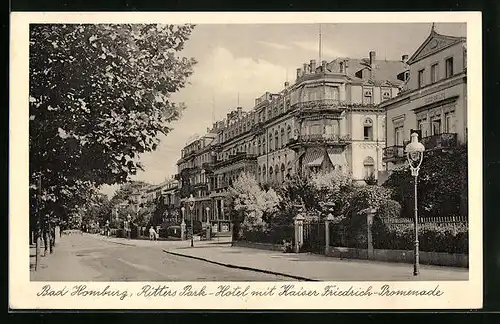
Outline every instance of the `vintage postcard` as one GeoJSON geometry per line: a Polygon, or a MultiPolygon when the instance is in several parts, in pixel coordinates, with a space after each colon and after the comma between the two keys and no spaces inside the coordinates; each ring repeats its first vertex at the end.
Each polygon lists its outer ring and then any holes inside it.
{"type": "Polygon", "coordinates": [[[143,12],[117,13],[15,12],[11,14],[10,101],[9,297],[11,309],[467,309],[482,308],[482,76],[481,13],[475,12],[312,13],[202,13],[143,12]]]}

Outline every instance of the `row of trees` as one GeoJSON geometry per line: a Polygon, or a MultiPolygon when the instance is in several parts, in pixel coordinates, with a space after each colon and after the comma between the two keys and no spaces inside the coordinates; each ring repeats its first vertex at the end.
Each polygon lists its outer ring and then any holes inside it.
{"type": "MultiPolygon", "coordinates": [[[[185,86],[195,63],[195,59],[178,56],[193,29],[193,25],[128,24],[90,24],[31,24],[30,29],[30,46],[29,69],[30,73],[29,108],[30,212],[32,228],[49,241],[55,223],[71,227],[70,221],[88,209],[90,215],[96,205],[107,205],[104,197],[97,195],[98,188],[105,184],[124,183],[142,167],[139,158],[142,153],[154,151],[158,147],[160,134],[167,134],[171,131],[170,122],[177,120],[185,106],[170,101],[170,96],[185,86]]],[[[83,221],[77,217],[72,226],[77,226],[83,221]]],[[[110,212],[103,207],[99,212],[105,213],[110,212]]]]}

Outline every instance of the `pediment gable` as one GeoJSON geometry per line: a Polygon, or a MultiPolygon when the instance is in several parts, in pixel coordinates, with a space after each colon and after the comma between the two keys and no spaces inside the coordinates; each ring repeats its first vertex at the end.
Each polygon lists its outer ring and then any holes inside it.
{"type": "Polygon", "coordinates": [[[382,82],[380,86],[383,87],[392,87],[393,85],[393,83],[389,82],[391,81],[386,80],[382,82]]]}
{"type": "Polygon", "coordinates": [[[448,36],[439,34],[433,30],[426,40],[422,44],[407,62],[407,64],[411,64],[424,58],[430,55],[438,52],[448,47],[461,42],[466,38],[460,37],[448,36]]]}
{"type": "Polygon", "coordinates": [[[363,82],[363,86],[374,86],[375,84],[373,80],[367,79],[367,80],[363,82]]]}

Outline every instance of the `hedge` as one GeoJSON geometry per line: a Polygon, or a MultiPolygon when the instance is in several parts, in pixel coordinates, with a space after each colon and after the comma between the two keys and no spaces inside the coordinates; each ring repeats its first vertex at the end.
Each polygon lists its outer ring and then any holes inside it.
{"type": "Polygon", "coordinates": [[[254,230],[247,230],[243,231],[243,236],[238,240],[244,241],[260,243],[282,244],[283,240],[290,241],[294,240],[294,225],[283,225],[281,226],[274,226],[267,230],[256,229],[254,230]]]}
{"type": "MultiPolygon", "coordinates": [[[[459,223],[427,223],[419,225],[419,250],[427,252],[436,252],[453,253],[468,254],[468,225],[459,223]]],[[[373,229],[373,238],[374,248],[379,249],[402,250],[414,250],[414,227],[412,223],[400,224],[396,226],[389,226],[385,225],[380,221],[374,222],[373,229]]]]}

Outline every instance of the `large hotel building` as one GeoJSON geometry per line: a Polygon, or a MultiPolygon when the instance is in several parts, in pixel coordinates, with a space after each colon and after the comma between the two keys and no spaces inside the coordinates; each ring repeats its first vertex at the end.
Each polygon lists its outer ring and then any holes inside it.
{"type": "Polygon", "coordinates": [[[261,184],[278,185],[295,173],[306,176],[310,173],[325,170],[337,170],[347,173],[356,181],[383,181],[392,168],[404,164],[404,147],[412,130],[420,130],[423,143],[427,149],[451,147],[467,140],[466,90],[466,38],[441,35],[436,32],[433,26],[428,37],[411,57],[404,55],[397,61],[380,60],[372,50],[366,59],[338,58],[330,62],[312,60],[297,69],[295,84],[286,83],[279,93],[267,92],[255,100],[255,106],[248,112],[239,107],[227,114],[226,118],[213,124],[206,134],[185,146],[177,163],[180,203],[186,208],[186,219],[194,218],[203,222],[210,222],[214,232],[230,232],[230,221],[224,198],[228,188],[241,172],[251,172],[261,184]],[[196,200],[193,212],[188,208],[187,199],[192,194],[196,200]]]}
{"type": "Polygon", "coordinates": [[[285,83],[283,89],[277,93],[267,92],[255,100],[255,106],[248,112],[239,107],[230,112],[224,120],[214,123],[212,128],[203,136],[185,146],[177,163],[181,202],[186,208],[186,219],[193,217],[203,222],[211,222],[214,231],[227,233],[230,229],[229,214],[224,204],[227,189],[241,172],[251,172],[261,184],[279,184],[291,175],[298,174],[306,176],[311,172],[323,170],[338,170],[350,174],[355,181],[377,180],[379,171],[385,170],[382,153],[385,146],[385,109],[380,107],[381,103],[397,96],[408,75],[407,55],[403,55],[401,61],[390,61],[377,59],[373,51],[364,59],[338,58],[330,62],[323,61],[318,64],[314,59],[297,69],[295,84],[285,83]],[[195,197],[196,203],[193,212],[189,210],[186,201],[191,194],[195,197]]]}

